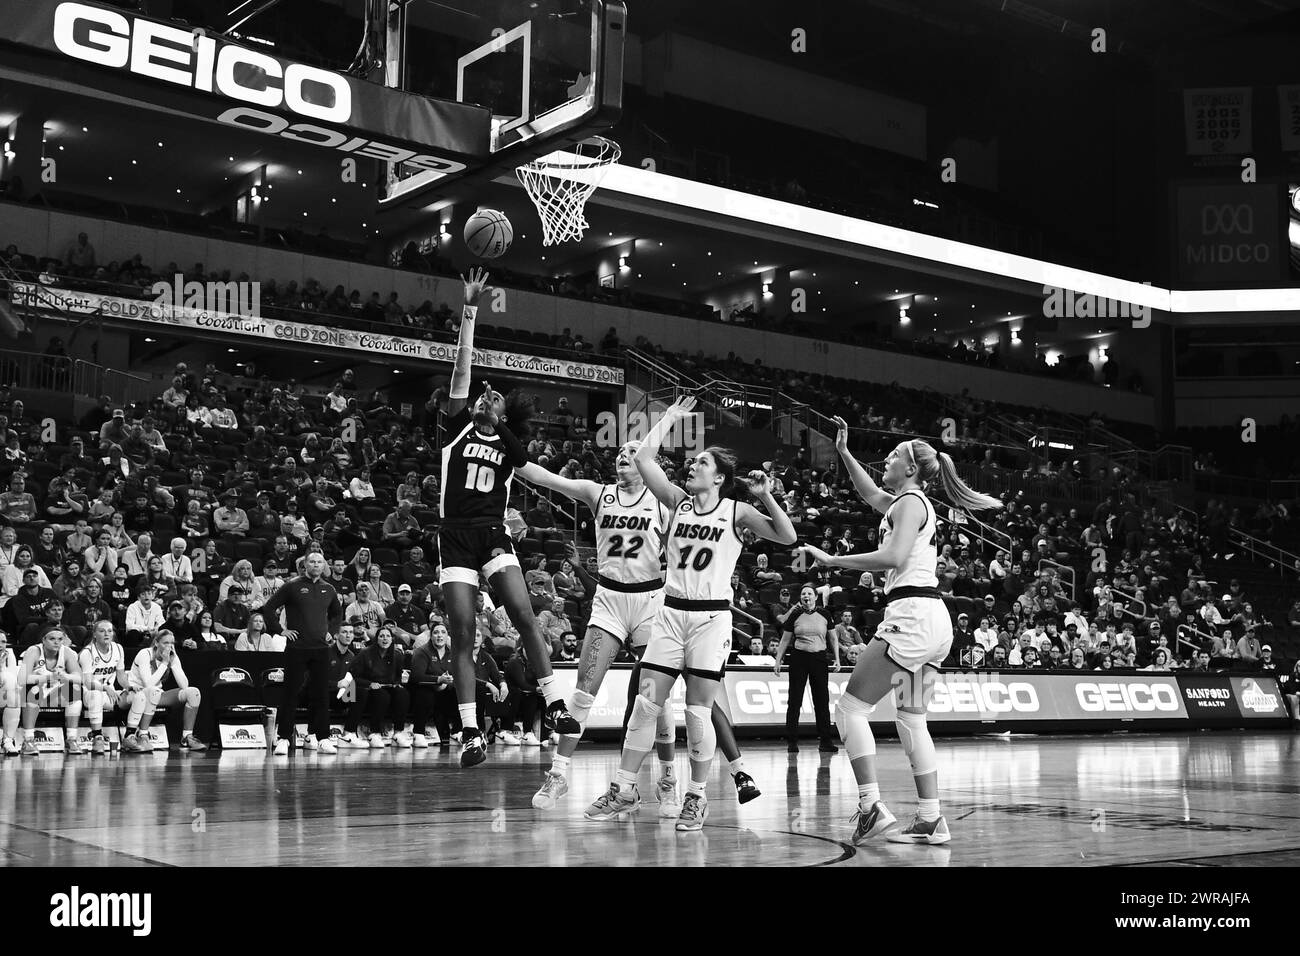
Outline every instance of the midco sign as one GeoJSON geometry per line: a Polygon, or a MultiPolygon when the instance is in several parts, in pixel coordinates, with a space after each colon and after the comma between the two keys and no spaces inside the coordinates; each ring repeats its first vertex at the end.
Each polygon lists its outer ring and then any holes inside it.
{"type": "MultiPolygon", "coordinates": [[[[415,169],[451,174],[467,169],[466,159],[487,155],[489,123],[482,108],[410,94],[334,72],[285,60],[212,35],[86,2],[32,3],[14,0],[6,3],[6,25],[1,40],[65,57],[57,73],[66,74],[68,59],[114,71],[126,81],[140,82],[101,92],[179,111],[226,125],[381,161],[405,163],[415,169]],[[207,102],[214,98],[220,102],[216,112],[207,102]]],[[[104,83],[97,79],[86,92],[93,95],[104,83]]]]}

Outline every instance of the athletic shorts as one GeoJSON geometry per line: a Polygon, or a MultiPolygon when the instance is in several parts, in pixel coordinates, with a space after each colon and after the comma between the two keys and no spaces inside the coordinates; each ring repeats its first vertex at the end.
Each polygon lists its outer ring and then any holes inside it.
{"type": "Polygon", "coordinates": [[[937,666],[948,657],[953,639],[951,618],[943,600],[930,597],[908,597],[889,602],[875,634],[888,645],[887,655],[899,666],[914,673],[926,665],[937,666]]]}
{"type": "Polygon", "coordinates": [[[598,585],[593,601],[588,626],[599,627],[629,648],[644,647],[649,641],[654,623],[663,608],[663,589],[634,593],[616,591],[598,585]]]}
{"type": "Polygon", "coordinates": [[[439,584],[444,586],[450,582],[466,583],[478,587],[480,570],[487,578],[506,567],[519,567],[512,540],[502,524],[480,527],[441,527],[438,534],[440,565],[439,584]]]}
{"type": "Polygon", "coordinates": [[[641,666],[675,675],[685,673],[721,680],[732,646],[732,615],[730,610],[686,610],[665,605],[655,621],[646,649],[641,659],[641,666]]]}

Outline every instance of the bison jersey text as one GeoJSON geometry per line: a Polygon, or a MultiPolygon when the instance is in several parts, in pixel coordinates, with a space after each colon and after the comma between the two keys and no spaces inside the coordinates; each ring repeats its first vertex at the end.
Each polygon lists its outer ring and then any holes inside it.
{"type": "Polygon", "coordinates": [[[917,587],[937,587],[936,567],[937,563],[936,535],[937,531],[935,511],[927,496],[916,490],[910,490],[896,497],[886,510],[880,525],[879,544],[882,550],[887,547],[893,532],[893,510],[904,499],[912,497],[920,501],[924,508],[925,517],[911,548],[897,567],[888,570],[884,586],[886,595],[896,587],[906,586],[917,587]]]}
{"type": "Polygon", "coordinates": [[[123,647],[115,642],[111,646],[107,655],[101,654],[93,641],[79,655],[80,663],[84,677],[94,676],[99,678],[114,679],[119,671],[125,669],[123,647]]]}
{"type": "Polygon", "coordinates": [[[675,508],[665,547],[667,567],[665,591],[668,596],[693,601],[731,601],[733,596],[730,580],[743,547],[735,522],[737,503],[731,499],[724,499],[709,513],[696,513],[693,499],[689,498],[675,508]]]}
{"type": "Polygon", "coordinates": [[[598,573],[602,578],[625,584],[638,584],[662,580],[662,561],[664,530],[664,509],[646,488],[633,500],[625,502],[616,484],[602,487],[595,514],[598,566],[598,573]]]}
{"type": "Polygon", "coordinates": [[[483,527],[501,524],[504,519],[514,467],[522,466],[527,460],[516,442],[507,441],[501,434],[485,435],[476,430],[468,407],[447,421],[447,439],[442,452],[442,479],[440,502],[442,525],[450,527],[483,527]]]}

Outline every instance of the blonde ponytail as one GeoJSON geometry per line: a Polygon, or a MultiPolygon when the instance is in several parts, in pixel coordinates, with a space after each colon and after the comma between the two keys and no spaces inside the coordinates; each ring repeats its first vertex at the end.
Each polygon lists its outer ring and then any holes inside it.
{"type": "Polygon", "coordinates": [[[921,479],[927,483],[937,479],[943,492],[952,505],[970,512],[1000,509],[1005,505],[998,499],[975,491],[963,482],[950,455],[937,451],[926,441],[917,439],[906,443],[909,453],[920,472],[921,479]]]}
{"type": "Polygon", "coordinates": [[[977,492],[966,485],[957,472],[955,464],[949,454],[940,452],[937,456],[939,465],[939,475],[940,483],[945,495],[953,505],[970,512],[1000,509],[1004,507],[1003,502],[991,496],[977,492]]]}

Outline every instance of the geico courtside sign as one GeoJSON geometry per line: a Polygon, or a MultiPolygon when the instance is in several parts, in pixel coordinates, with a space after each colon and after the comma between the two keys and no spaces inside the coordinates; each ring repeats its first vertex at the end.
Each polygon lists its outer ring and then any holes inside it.
{"type": "MultiPolygon", "coordinates": [[[[53,48],[66,56],[98,66],[124,71],[151,82],[171,84],[234,102],[213,118],[222,124],[384,161],[405,163],[416,169],[450,173],[466,169],[462,162],[409,149],[395,143],[353,134],[358,125],[358,97],[404,96],[324,69],[288,61],[213,36],[86,3],[62,2],[54,11],[52,30],[53,48]]],[[[399,120],[376,101],[367,110],[370,119],[399,120]]]]}

